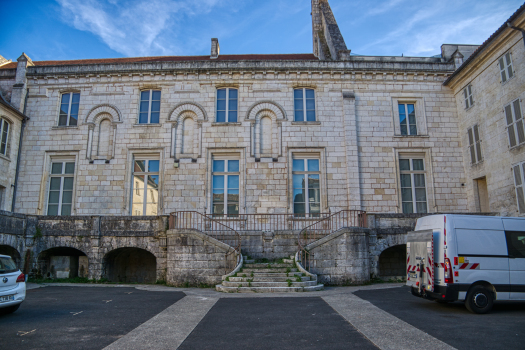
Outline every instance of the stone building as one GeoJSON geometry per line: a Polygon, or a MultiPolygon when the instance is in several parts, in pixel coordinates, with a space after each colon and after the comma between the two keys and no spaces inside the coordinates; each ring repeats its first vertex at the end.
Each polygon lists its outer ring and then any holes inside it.
{"type": "MultiPolygon", "coordinates": [[[[343,234],[337,240],[360,237],[359,252],[337,261],[324,249],[316,272],[328,283],[366,280],[370,272],[379,274],[379,256],[391,246],[403,244],[403,238],[418,216],[441,212],[492,212],[519,216],[516,209],[523,187],[508,170],[523,165],[523,120],[521,112],[523,42],[519,32],[505,25],[482,45],[443,45],[441,57],[382,57],[350,55],[327,0],[312,0],[312,26],[313,54],[220,55],[218,39],[212,39],[211,56],[177,56],[32,62],[26,55],[0,66],[0,89],[13,105],[30,117],[22,139],[22,153],[14,212],[5,222],[23,221],[25,239],[18,240],[18,252],[51,249],[54,243],[37,244],[34,238],[62,237],[56,245],[79,250],[90,258],[89,276],[93,278],[114,274],[104,270],[112,250],[143,248],[157,258],[156,277],[180,284],[187,276],[203,275],[202,265],[213,271],[212,257],[191,255],[195,265],[181,263],[187,241],[214,247],[210,254],[221,255],[239,242],[244,255],[274,258],[297,252],[297,234],[304,228],[337,213],[352,213],[352,219],[322,232],[326,235],[348,226],[364,226],[364,212],[373,213],[359,235],[343,234]],[[240,236],[211,242],[202,237],[215,235],[211,227],[217,223],[240,236]],[[516,142],[508,149],[505,142],[512,123],[516,142]],[[515,119],[507,127],[502,110],[508,108],[515,119]],[[501,64],[513,75],[500,84],[501,64]],[[180,224],[185,217],[191,217],[185,227],[180,224]]],[[[523,27],[523,6],[509,20],[515,27],[523,27]]],[[[201,281],[216,281],[219,272],[211,272],[201,281]]],[[[330,251],[338,253],[338,245],[330,240],[330,251]]],[[[4,240],[16,238],[17,233],[3,234],[4,240]]],[[[385,261],[399,255],[397,248],[385,261]]],[[[390,271],[399,264],[383,265],[390,271]]],[[[27,264],[38,264],[36,255],[27,264]]]]}

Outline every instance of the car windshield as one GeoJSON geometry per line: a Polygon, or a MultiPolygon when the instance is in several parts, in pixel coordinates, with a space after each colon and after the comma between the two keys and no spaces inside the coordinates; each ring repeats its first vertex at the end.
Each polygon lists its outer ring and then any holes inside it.
{"type": "Polygon", "coordinates": [[[7,257],[0,257],[0,274],[3,273],[7,273],[16,272],[18,269],[15,263],[11,258],[7,257]]]}

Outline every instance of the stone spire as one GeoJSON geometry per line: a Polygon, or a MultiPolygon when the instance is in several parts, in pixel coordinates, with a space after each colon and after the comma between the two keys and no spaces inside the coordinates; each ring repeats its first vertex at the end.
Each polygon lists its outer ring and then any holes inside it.
{"type": "Polygon", "coordinates": [[[312,22],[313,54],[321,60],[331,60],[340,61],[349,60],[350,56],[350,50],[348,50],[335,18],[328,2],[328,0],[312,0],[312,22]]]}

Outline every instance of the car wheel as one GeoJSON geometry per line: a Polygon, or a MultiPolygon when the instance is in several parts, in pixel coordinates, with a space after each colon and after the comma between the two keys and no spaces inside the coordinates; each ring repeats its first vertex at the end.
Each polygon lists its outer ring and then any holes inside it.
{"type": "Polygon", "coordinates": [[[411,294],[418,297],[422,297],[421,296],[418,291],[418,290],[412,287],[411,288],[411,294]]]}
{"type": "Polygon", "coordinates": [[[488,312],[492,309],[493,303],[493,292],[484,287],[479,285],[472,288],[468,293],[465,301],[465,305],[467,309],[471,312],[479,314],[483,314],[488,312]]]}
{"type": "Polygon", "coordinates": [[[21,304],[17,304],[12,306],[0,309],[0,313],[3,314],[10,314],[16,311],[17,311],[21,304]]]}

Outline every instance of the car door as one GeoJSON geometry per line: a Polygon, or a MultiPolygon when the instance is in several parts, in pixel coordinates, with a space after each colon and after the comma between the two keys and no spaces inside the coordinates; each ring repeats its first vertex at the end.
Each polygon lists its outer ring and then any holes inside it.
{"type": "Polygon", "coordinates": [[[517,300],[525,300],[525,231],[505,231],[509,256],[510,289],[510,299],[517,300]]]}

